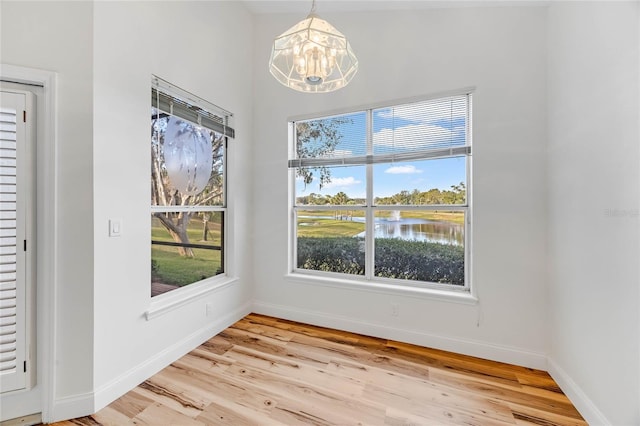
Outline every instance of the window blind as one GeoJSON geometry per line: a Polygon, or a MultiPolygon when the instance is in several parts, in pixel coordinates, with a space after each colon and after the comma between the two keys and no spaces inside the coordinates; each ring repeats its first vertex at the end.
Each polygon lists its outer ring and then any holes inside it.
{"type": "Polygon", "coordinates": [[[202,127],[205,127],[231,138],[235,138],[235,131],[230,122],[233,114],[230,112],[165,81],[158,77],[154,76],[152,80],[151,100],[153,107],[167,114],[173,115],[202,127]]]}
{"type": "Polygon", "coordinates": [[[454,96],[374,109],[371,110],[371,140],[367,142],[366,119],[367,111],[360,112],[325,118],[296,122],[296,148],[294,158],[289,160],[289,168],[306,167],[318,167],[383,163],[433,158],[443,158],[471,154],[469,114],[471,98],[469,94],[454,96]],[[320,150],[313,145],[326,145],[331,139],[340,141],[331,149],[320,150]],[[313,127],[322,134],[314,136],[308,133],[308,127],[313,127]]]}

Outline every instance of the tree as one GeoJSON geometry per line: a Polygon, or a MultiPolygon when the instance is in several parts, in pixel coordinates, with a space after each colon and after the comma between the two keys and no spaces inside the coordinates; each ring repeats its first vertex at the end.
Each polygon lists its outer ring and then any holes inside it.
{"type": "MultiPolygon", "coordinates": [[[[209,133],[212,139],[212,172],[208,182],[202,191],[195,195],[186,195],[173,188],[170,181],[165,167],[163,150],[165,133],[169,116],[165,114],[157,116],[152,115],[151,130],[151,149],[152,159],[151,182],[151,201],[154,206],[200,206],[222,204],[223,191],[224,149],[224,136],[211,131],[209,133]]],[[[153,216],[158,219],[176,243],[189,244],[187,229],[194,212],[176,211],[174,212],[154,212],[153,216]]],[[[179,254],[186,257],[195,257],[193,250],[188,247],[178,247],[179,254]]],[[[205,226],[203,233],[206,235],[206,223],[205,226]]]]}
{"type": "Polygon", "coordinates": [[[464,204],[466,200],[466,188],[463,182],[458,185],[451,185],[452,190],[445,191],[443,192],[444,204],[464,204]]]}
{"type": "Polygon", "coordinates": [[[461,204],[465,204],[466,200],[466,186],[462,181],[460,184],[451,186],[451,190],[447,190],[441,191],[440,189],[434,188],[424,192],[420,192],[417,188],[411,191],[405,190],[401,190],[400,192],[388,197],[375,197],[376,204],[383,205],[412,205],[461,204]]]}
{"type": "MultiPolygon", "coordinates": [[[[336,205],[347,205],[350,199],[349,198],[347,194],[341,191],[336,194],[332,197],[331,204],[336,205]]],[[[336,219],[343,220],[343,216],[340,212],[342,211],[340,210],[336,210],[335,217],[336,219]]]]}
{"type": "MultiPolygon", "coordinates": [[[[296,122],[296,153],[298,158],[317,158],[328,157],[334,154],[336,148],[342,139],[341,126],[352,121],[342,117],[335,117],[333,118],[322,119],[300,122],[296,122]]],[[[313,182],[314,178],[318,177],[320,190],[325,185],[331,181],[331,170],[323,165],[318,167],[301,167],[297,169],[296,176],[301,177],[306,186],[313,182]]]]}
{"type": "Polygon", "coordinates": [[[403,190],[399,193],[398,193],[391,197],[393,201],[392,204],[404,205],[408,205],[411,204],[411,195],[409,191],[407,190],[403,190]]]}

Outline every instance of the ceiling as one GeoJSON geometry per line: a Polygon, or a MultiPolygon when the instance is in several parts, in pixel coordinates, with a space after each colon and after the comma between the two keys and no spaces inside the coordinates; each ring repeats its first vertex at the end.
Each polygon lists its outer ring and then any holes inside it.
{"type": "MultiPolygon", "coordinates": [[[[382,11],[427,9],[449,7],[486,7],[503,5],[516,6],[546,5],[551,0],[504,0],[500,1],[490,0],[316,0],[316,8],[318,15],[347,12],[382,11]]],[[[251,13],[258,14],[272,14],[289,13],[304,16],[309,13],[313,0],[241,0],[251,13]]]]}

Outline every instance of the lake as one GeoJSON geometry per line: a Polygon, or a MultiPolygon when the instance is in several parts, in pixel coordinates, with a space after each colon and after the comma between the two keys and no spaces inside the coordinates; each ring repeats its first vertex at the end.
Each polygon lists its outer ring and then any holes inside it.
{"type": "MultiPolygon", "coordinates": [[[[435,221],[413,218],[401,218],[399,214],[392,214],[390,218],[376,218],[374,228],[374,238],[397,238],[401,239],[464,246],[464,228],[463,224],[440,221],[435,221]]],[[[299,216],[299,218],[332,219],[335,216],[299,216]]],[[[349,219],[355,222],[364,222],[364,218],[360,217],[354,217],[349,219]]],[[[363,238],[366,232],[362,232],[353,236],[363,238]]]]}
{"type": "MultiPolygon", "coordinates": [[[[397,238],[409,240],[440,243],[441,244],[450,244],[460,246],[464,246],[464,226],[461,224],[457,224],[449,222],[433,221],[409,218],[404,219],[392,220],[381,218],[377,218],[374,227],[374,234],[375,238],[397,238]]],[[[365,231],[355,236],[360,237],[365,237],[365,231]]]]}

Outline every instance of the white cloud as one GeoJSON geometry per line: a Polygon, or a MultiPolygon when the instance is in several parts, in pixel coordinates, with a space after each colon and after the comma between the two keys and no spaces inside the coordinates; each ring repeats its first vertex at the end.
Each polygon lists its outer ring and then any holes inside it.
{"type": "Polygon", "coordinates": [[[332,177],[330,182],[324,185],[323,184],[323,189],[339,188],[357,185],[362,182],[353,177],[337,178],[339,177],[332,177]]]}
{"type": "Polygon", "coordinates": [[[404,166],[393,166],[385,170],[384,173],[393,174],[413,174],[422,173],[422,170],[416,168],[415,166],[411,165],[406,165],[404,166]]]}

